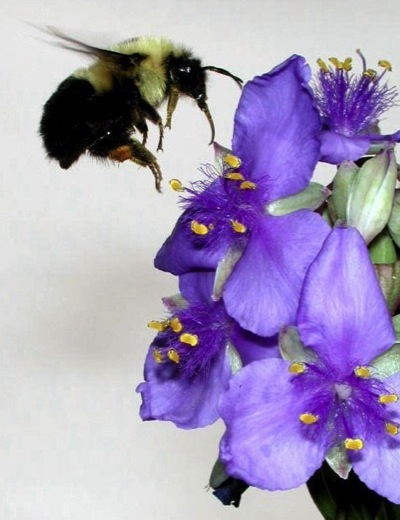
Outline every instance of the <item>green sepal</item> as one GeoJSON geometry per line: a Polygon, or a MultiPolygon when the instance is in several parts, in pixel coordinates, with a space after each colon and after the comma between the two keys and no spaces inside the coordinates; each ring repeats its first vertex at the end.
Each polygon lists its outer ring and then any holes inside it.
{"type": "Polygon", "coordinates": [[[396,190],[395,193],[392,210],[388,224],[388,229],[392,238],[398,247],[400,247],[400,190],[396,190]]]}
{"type": "Polygon", "coordinates": [[[345,221],[346,219],[346,208],[349,195],[353,181],[359,169],[359,167],[354,163],[350,161],[344,161],[338,169],[333,181],[333,191],[329,206],[331,218],[335,222],[337,219],[345,221]]]}
{"type": "Polygon", "coordinates": [[[273,216],[283,216],[301,209],[315,210],[321,206],[331,193],[329,189],[318,183],[314,182],[310,182],[306,188],[295,194],[279,199],[268,204],[265,209],[265,212],[273,216]]]}

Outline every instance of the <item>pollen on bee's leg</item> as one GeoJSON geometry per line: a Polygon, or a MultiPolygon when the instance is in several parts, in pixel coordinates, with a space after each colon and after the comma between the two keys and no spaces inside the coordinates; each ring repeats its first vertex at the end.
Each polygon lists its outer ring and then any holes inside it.
{"type": "Polygon", "coordinates": [[[344,441],[344,445],[346,449],[353,451],[355,451],[363,449],[364,445],[364,443],[362,439],[358,438],[352,439],[353,438],[348,438],[344,441]]]}
{"type": "Polygon", "coordinates": [[[223,159],[224,163],[231,167],[235,169],[241,166],[241,160],[237,157],[232,154],[226,154],[223,159]]]}
{"type": "Polygon", "coordinates": [[[398,401],[398,396],[395,394],[384,394],[380,396],[379,397],[379,403],[383,404],[387,404],[394,403],[398,401]]]}
{"type": "Polygon", "coordinates": [[[112,160],[119,162],[123,162],[132,158],[132,150],[130,146],[128,145],[122,145],[109,152],[108,157],[112,160]]]}
{"type": "Polygon", "coordinates": [[[304,413],[299,416],[300,421],[307,425],[315,424],[319,419],[318,415],[317,415],[310,413],[304,413]]]}
{"type": "Polygon", "coordinates": [[[203,236],[209,233],[209,229],[206,225],[193,220],[191,223],[191,231],[196,234],[199,235],[203,236]]]}
{"type": "Polygon", "coordinates": [[[193,347],[198,345],[199,340],[197,335],[188,333],[182,333],[179,339],[182,343],[189,345],[193,347]]]}
{"type": "Polygon", "coordinates": [[[392,423],[386,423],[385,426],[386,432],[390,435],[398,435],[399,431],[399,427],[396,425],[392,423]]]}

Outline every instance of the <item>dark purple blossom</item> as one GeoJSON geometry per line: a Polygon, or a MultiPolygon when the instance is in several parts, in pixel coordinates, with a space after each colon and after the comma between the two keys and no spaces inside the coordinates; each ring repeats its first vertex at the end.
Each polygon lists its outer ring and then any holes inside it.
{"type": "Polygon", "coordinates": [[[395,503],[400,503],[400,489],[398,482],[400,467],[400,411],[399,407],[400,379],[397,349],[393,360],[387,352],[396,340],[391,320],[363,239],[355,229],[336,228],[330,235],[307,273],[300,301],[297,322],[299,337],[304,347],[294,351],[291,360],[272,359],[254,362],[244,368],[231,380],[230,387],[222,399],[221,414],[228,428],[221,443],[220,458],[225,464],[229,475],[241,479],[254,486],[271,490],[292,488],[303,484],[319,468],[326,457],[336,472],[346,477],[351,466],[366,485],[395,503]]]}
{"type": "Polygon", "coordinates": [[[195,183],[187,193],[184,204],[185,210],[172,233],[156,256],[155,263],[157,268],[179,275],[197,269],[217,269],[217,284],[222,285],[214,293],[214,298],[219,298],[221,291],[228,314],[237,320],[241,326],[256,334],[271,336],[277,332],[282,323],[293,323],[303,279],[306,270],[318,251],[329,229],[319,215],[305,209],[282,217],[271,216],[266,211],[266,205],[280,198],[294,194],[308,185],[319,156],[320,118],[314,106],[309,86],[310,70],[303,57],[293,56],[267,74],[256,78],[245,86],[236,114],[232,147],[234,156],[241,160],[235,164],[225,158],[225,165],[222,176],[209,169],[205,182],[195,183]]]}
{"type": "Polygon", "coordinates": [[[390,64],[383,60],[379,62],[384,71],[379,76],[375,70],[367,68],[364,58],[359,51],[363,64],[363,69],[360,75],[352,74],[351,58],[341,61],[335,58],[330,59],[333,66],[327,66],[325,62],[319,60],[320,69],[315,83],[314,90],[317,106],[322,117],[323,125],[321,136],[321,160],[330,163],[337,164],[345,160],[357,160],[366,153],[372,144],[387,142],[391,143],[400,140],[400,131],[392,135],[381,136],[377,130],[380,116],[394,105],[397,94],[395,87],[389,87],[383,79],[387,70],[391,70],[390,64]]]}
{"type": "Polygon", "coordinates": [[[145,364],[145,382],[138,386],[138,390],[142,395],[142,404],[140,414],[143,420],[155,419],[172,421],[180,428],[195,428],[205,426],[212,423],[219,418],[218,403],[220,396],[226,389],[233,370],[252,361],[278,355],[276,337],[270,339],[262,338],[240,328],[234,320],[227,315],[222,301],[213,302],[210,297],[214,272],[189,273],[181,277],[180,288],[185,300],[179,301],[170,317],[162,322],[152,322],[160,331],[150,347],[145,364]]]}

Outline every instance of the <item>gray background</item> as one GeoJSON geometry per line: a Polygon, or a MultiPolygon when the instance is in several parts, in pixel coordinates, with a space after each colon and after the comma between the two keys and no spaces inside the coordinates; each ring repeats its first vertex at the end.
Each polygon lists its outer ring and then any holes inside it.
{"type": "MultiPolygon", "coordinates": [[[[148,321],[164,316],[160,298],[176,292],[175,278],[152,269],[152,257],[171,229],[178,214],[175,195],[164,182],[164,195],[156,194],[150,173],[131,164],[105,165],[85,157],[67,173],[45,158],[37,132],[42,105],[60,82],[76,68],[89,63],[81,56],[43,43],[43,37],[27,24],[53,25],[78,38],[101,46],[142,34],[164,35],[193,47],[205,63],[224,67],[247,80],[268,70],[293,53],[304,54],[313,65],[318,57],[347,56],[360,46],[372,67],[380,57],[392,60],[395,69],[389,80],[399,83],[400,57],[399,0],[338,0],[324,3],[320,0],[212,1],[59,0],[25,1],[3,0],[0,10],[0,115],[0,198],[0,306],[1,336],[0,359],[0,519],[49,520],[205,519],[319,519],[304,487],[290,492],[269,493],[253,490],[246,493],[239,511],[221,506],[205,488],[223,428],[221,424],[198,431],[181,431],[167,423],[142,423],[138,417],[139,398],[133,390],[142,379],[143,361],[153,334],[146,326],[148,321]]],[[[203,115],[190,101],[181,101],[175,113],[172,131],[166,132],[164,153],[159,155],[165,179],[180,177],[184,182],[198,177],[198,165],[214,160],[208,142],[210,129],[203,115]]],[[[209,104],[215,120],[219,143],[230,146],[233,116],[240,92],[231,80],[215,74],[209,80],[209,104]]],[[[393,130],[400,115],[397,107],[383,123],[383,130],[393,130]]],[[[327,167],[319,170],[319,178],[328,179],[333,170],[327,167]]],[[[152,127],[150,145],[154,149],[157,131],[152,127]]]]}

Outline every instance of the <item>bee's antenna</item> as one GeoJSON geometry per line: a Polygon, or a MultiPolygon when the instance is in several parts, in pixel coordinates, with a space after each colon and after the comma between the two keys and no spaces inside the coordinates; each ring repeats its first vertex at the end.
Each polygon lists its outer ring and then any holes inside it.
{"type": "Polygon", "coordinates": [[[208,70],[222,74],[232,78],[239,86],[241,89],[243,84],[243,80],[240,78],[234,75],[225,69],[213,66],[205,66],[204,65],[203,70],[208,70]]]}

